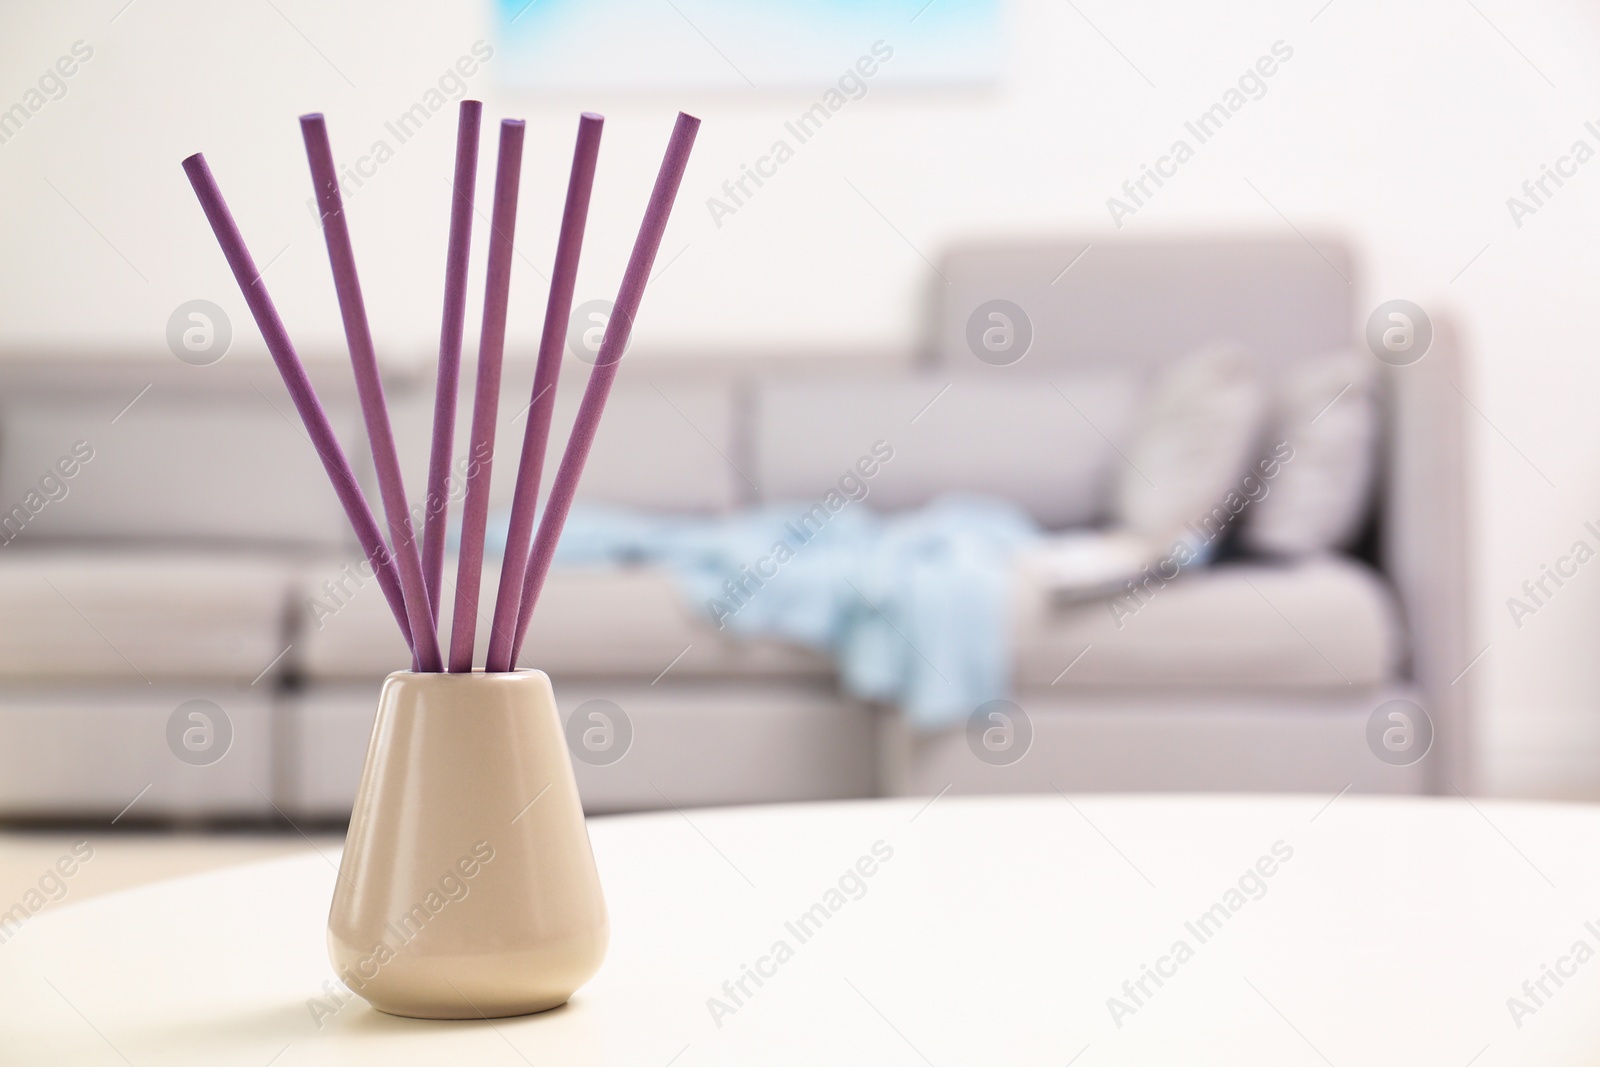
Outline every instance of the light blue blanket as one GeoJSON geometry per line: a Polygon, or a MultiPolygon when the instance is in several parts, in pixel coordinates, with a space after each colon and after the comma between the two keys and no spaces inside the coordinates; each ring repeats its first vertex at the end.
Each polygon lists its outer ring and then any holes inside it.
{"type": "MultiPolygon", "coordinates": [[[[884,517],[852,502],[831,513],[824,505],[776,504],[724,518],[661,517],[615,508],[575,507],[557,550],[556,563],[636,562],[662,564],[675,574],[690,601],[720,627],[739,634],[775,637],[832,654],[846,691],[856,697],[897,704],[916,727],[933,730],[963,721],[981,702],[1010,695],[1011,557],[1040,534],[1030,517],[1008,502],[954,494],[914,511],[884,517]]],[[[488,550],[502,550],[507,523],[503,515],[490,525],[488,550]]]]}

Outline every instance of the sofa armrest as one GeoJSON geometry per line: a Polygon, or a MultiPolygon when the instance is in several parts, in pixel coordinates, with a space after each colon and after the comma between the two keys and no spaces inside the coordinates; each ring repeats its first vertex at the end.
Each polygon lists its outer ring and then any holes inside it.
{"type": "Polygon", "coordinates": [[[1381,549],[1383,567],[1397,590],[1409,628],[1412,677],[1422,692],[1435,729],[1429,785],[1436,794],[1471,790],[1473,693],[1480,672],[1472,660],[1481,651],[1472,618],[1470,517],[1469,512],[1466,360],[1457,326],[1446,318],[1435,318],[1433,344],[1421,360],[1409,366],[1385,368],[1388,432],[1381,549]]]}

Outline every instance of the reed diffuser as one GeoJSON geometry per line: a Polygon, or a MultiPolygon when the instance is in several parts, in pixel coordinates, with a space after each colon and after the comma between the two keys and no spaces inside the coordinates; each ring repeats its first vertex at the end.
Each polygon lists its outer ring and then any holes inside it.
{"type": "Polygon", "coordinates": [[[313,113],[300,121],[378,486],[388,539],[360,487],[202,153],[182,161],[190,182],[411,652],[411,667],[386,678],[329,915],[330,960],[343,981],[376,1008],[395,1015],[444,1019],[496,1018],[558,1007],[600,968],[609,937],[607,915],[551,685],[543,671],[515,667],[624,351],[698,130],[699,119],[679,113],[572,429],[542,512],[537,506],[566,326],[570,312],[604,120],[587,113],[580,120],[514,490],[509,532],[483,668],[473,668],[474,645],[507,317],[524,129],[517,119],[500,123],[467,481],[449,648],[439,638],[448,503],[482,107],[476,100],[460,106],[432,438],[420,546],[411,518],[324,119],[313,113]]]}

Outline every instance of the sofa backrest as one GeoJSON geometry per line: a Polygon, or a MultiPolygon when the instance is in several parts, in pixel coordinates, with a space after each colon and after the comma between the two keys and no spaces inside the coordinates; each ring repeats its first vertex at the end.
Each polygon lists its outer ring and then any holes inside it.
{"type": "Polygon", "coordinates": [[[766,499],[815,498],[827,493],[855,459],[881,438],[896,447],[896,458],[875,477],[870,500],[883,509],[917,505],[950,490],[978,491],[1014,500],[1050,528],[1089,523],[1103,517],[1152,372],[1164,362],[1218,339],[1237,339],[1254,352],[1265,370],[1350,346],[1353,336],[1351,254],[1337,242],[1322,241],[1314,248],[1298,239],[1131,241],[1100,238],[1031,244],[999,244],[959,249],[945,256],[933,281],[932,337],[916,374],[888,376],[837,373],[765,380],[756,391],[752,425],[755,476],[766,499]],[[1008,363],[1006,351],[980,359],[972,340],[994,326],[1015,331],[1008,340],[1029,344],[1025,355],[1008,363]]]}
{"type": "Polygon", "coordinates": [[[1293,237],[1244,239],[1125,239],[1097,236],[1040,243],[986,244],[957,249],[946,256],[934,281],[930,363],[946,372],[997,377],[1042,377],[1091,372],[1144,373],[1163,361],[1222,337],[1240,341],[1269,367],[1281,359],[1322,354],[1348,346],[1354,338],[1355,273],[1351,251],[1339,241],[1317,236],[1314,243],[1293,237]],[[987,303],[1006,300],[1021,308],[1031,323],[1034,340],[1026,356],[1009,366],[994,366],[976,358],[968,342],[969,322],[987,303]]]}
{"type": "MultiPolygon", "coordinates": [[[[620,373],[582,482],[581,499],[654,509],[717,514],[750,502],[821,499],[881,441],[895,453],[870,480],[870,507],[913,507],[952,489],[984,492],[1014,500],[1048,527],[1082,524],[1102,517],[1150,372],[1162,362],[1221,336],[1242,340],[1267,364],[1349,346],[1353,335],[1351,254],[1335,241],[1298,239],[1126,241],[1095,239],[959,248],[940,263],[926,355],[915,367],[891,360],[773,365],[756,358],[677,362],[628,359],[620,373]],[[967,344],[973,314],[994,299],[1021,306],[1034,333],[1028,355],[1007,367],[984,363],[967,344]]],[[[0,513],[47,499],[39,484],[83,440],[95,455],[66,485],[66,495],[26,516],[26,543],[105,539],[350,546],[350,533],[318,461],[270,362],[241,353],[209,367],[191,367],[170,358],[86,362],[76,358],[0,367],[0,513]]],[[[386,387],[414,511],[422,496],[432,418],[432,367],[407,367],[386,374],[386,387]]],[[[312,362],[311,373],[374,508],[378,508],[372,466],[347,363],[334,353],[312,362]]],[[[493,500],[509,507],[532,375],[531,359],[506,364],[499,411],[493,500]]],[[[543,483],[548,490],[589,369],[568,353],[543,483]]],[[[455,448],[459,464],[468,456],[474,371],[464,367],[455,448]]]]}
{"type": "MultiPolygon", "coordinates": [[[[88,360],[74,356],[46,361],[14,361],[0,368],[0,546],[28,547],[90,542],[149,543],[348,550],[354,537],[275,368],[263,359],[229,357],[210,367],[192,367],[171,359],[88,360]]],[[[735,384],[727,377],[688,377],[626,366],[616,382],[581,484],[580,499],[662,510],[720,513],[753,496],[731,458],[737,454],[735,384]]],[[[420,515],[431,434],[434,383],[429,370],[386,373],[385,386],[413,512],[420,515]]],[[[319,395],[372,507],[382,520],[371,455],[347,362],[329,358],[307,362],[319,395]]],[[[494,507],[510,507],[533,370],[519,361],[505,367],[491,486],[494,507]]],[[[549,489],[590,368],[567,357],[542,484],[549,489]]],[[[464,367],[456,431],[457,470],[462,471],[469,449],[475,369],[464,367]]]]}
{"type": "MultiPolygon", "coordinates": [[[[346,543],[340,507],[282,384],[270,366],[239,361],[202,368],[184,365],[169,356],[164,360],[98,360],[75,357],[4,367],[0,396],[0,540],[12,550],[66,542],[177,543],[326,547],[346,543]]],[[[335,385],[322,390],[331,421],[348,449],[357,441],[358,421],[351,397],[335,385]]]]}

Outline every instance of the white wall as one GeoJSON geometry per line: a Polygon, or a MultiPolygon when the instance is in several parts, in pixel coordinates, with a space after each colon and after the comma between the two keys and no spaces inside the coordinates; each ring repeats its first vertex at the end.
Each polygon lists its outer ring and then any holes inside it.
{"type": "MultiPolygon", "coordinates": [[[[990,93],[875,90],[843,110],[748,205],[717,228],[704,204],[824,89],[682,98],[529,99],[493,89],[494,61],[470,83],[491,113],[530,119],[519,248],[547,271],[576,112],[589,106],[610,116],[580,295],[607,295],[615,283],[675,109],[682,105],[707,121],[662,255],[681,255],[648,295],[635,350],[909,348],[938,249],[961,236],[1110,228],[1105,202],[1278,39],[1295,52],[1254,100],[1126,225],[1126,233],[1237,229],[1351,233],[1368,254],[1359,305],[1401,296],[1464,319],[1474,352],[1475,457],[1482,658],[1466,677],[1483,694],[1481,787],[1497,792],[1600,794],[1600,561],[1587,566],[1518,629],[1505,600],[1582,536],[1585,520],[1600,522],[1600,453],[1592,402],[1600,383],[1590,299],[1600,283],[1600,160],[1589,163],[1519,229],[1504,202],[1580,137],[1600,149],[1596,55],[1600,17],[1576,3],[1444,0],[1122,5],[1099,0],[1014,0],[1007,79],[990,93]]],[[[320,238],[303,203],[309,194],[295,114],[324,109],[339,153],[364,145],[488,31],[488,7],[393,3],[348,13],[300,0],[241,5],[109,1],[8,11],[0,35],[0,109],[80,38],[95,55],[0,153],[5,254],[0,259],[0,348],[14,352],[43,344],[107,351],[161,350],[166,315],[182,300],[206,296],[233,312],[243,351],[255,338],[177,164],[190,151],[205,150],[261,262],[284,249],[265,277],[303,349],[338,348],[338,321],[320,238]]],[[[378,338],[392,355],[425,355],[436,332],[453,120],[447,112],[399,151],[349,205],[378,338]]],[[[537,330],[543,282],[519,259],[512,341],[525,347],[537,330]]]]}

